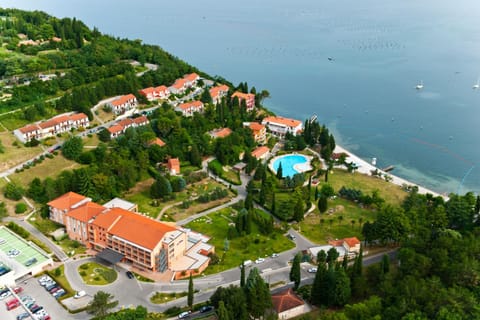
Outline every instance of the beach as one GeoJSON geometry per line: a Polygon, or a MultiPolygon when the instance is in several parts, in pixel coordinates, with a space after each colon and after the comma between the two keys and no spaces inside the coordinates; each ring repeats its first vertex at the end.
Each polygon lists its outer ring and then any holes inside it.
{"type": "Polygon", "coordinates": [[[377,169],[382,173],[387,175],[391,177],[391,183],[400,186],[405,186],[405,185],[418,187],[418,193],[425,194],[429,193],[435,196],[440,196],[444,198],[444,199],[448,199],[448,197],[437,192],[433,191],[421,186],[394,175],[388,172],[383,171],[379,168],[364,160],[342,147],[337,145],[333,153],[344,153],[348,155],[346,161],[355,163],[358,167],[356,171],[367,175],[371,175],[371,172],[377,169]]]}

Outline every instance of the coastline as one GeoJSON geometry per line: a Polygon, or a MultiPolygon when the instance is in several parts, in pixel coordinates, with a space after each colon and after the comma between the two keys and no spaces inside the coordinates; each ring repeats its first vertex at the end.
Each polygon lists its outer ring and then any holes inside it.
{"type": "Polygon", "coordinates": [[[418,187],[418,193],[425,194],[429,193],[435,196],[440,196],[447,200],[448,198],[447,196],[431,190],[412,182],[394,175],[390,173],[386,172],[364,160],[359,157],[346,149],[338,145],[336,145],[334,152],[337,153],[344,153],[348,155],[347,160],[356,163],[358,167],[356,171],[370,176],[372,171],[377,169],[384,174],[386,174],[392,178],[390,182],[396,185],[401,186],[405,185],[416,186],[418,187]]]}

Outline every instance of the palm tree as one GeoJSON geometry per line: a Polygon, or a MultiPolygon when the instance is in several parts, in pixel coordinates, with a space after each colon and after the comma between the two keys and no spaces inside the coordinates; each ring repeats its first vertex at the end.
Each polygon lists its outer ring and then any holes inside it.
{"type": "Polygon", "coordinates": [[[94,295],[93,300],[89,304],[87,308],[87,312],[96,316],[97,317],[102,317],[108,314],[109,310],[114,308],[118,305],[118,301],[113,301],[114,296],[109,293],[103,291],[99,291],[94,295]]]}
{"type": "Polygon", "coordinates": [[[351,221],[352,227],[353,229],[355,224],[356,222],[356,221],[352,219],[351,221]]]}
{"type": "Polygon", "coordinates": [[[342,216],[344,215],[340,215],[339,217],[338,215],[339,224],[342,222],[344,217],[342,216]]]}

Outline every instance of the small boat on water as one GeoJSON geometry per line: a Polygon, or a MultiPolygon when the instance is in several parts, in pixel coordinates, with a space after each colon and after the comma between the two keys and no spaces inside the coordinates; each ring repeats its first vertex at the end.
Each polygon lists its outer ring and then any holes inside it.
{"type": "Polygon", "coordinates": [[[375,157],[373,157],[371,163],[373,166],[376,166],[377,160],[377,158],[375,157]]]}
{"type": "Polygon", "coordinates": [[[422,81],[418,84],[417,84],[415,88],[418,90],[419,90],[423,89],[424,85],[423,86],[423,81],[422,81]]]}
{"type": "Polygon", "coordinates": [[[478,79],[477,80],[477,81],[473,86],[472,88],[475,89],[479,89],[480,87],[480,78],[478,79]]]}

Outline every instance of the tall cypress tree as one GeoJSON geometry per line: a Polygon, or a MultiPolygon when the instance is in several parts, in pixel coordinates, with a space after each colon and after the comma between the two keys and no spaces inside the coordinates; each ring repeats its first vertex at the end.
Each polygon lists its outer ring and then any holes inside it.
{"type": "Polygon", "coordinates": [[[188,289],[188,292],[187,303],[190,309],[192,309],[194,298],[194,288],[192,274],[190,274],[188,289]]]}
{"type": "Polygon", "coordinates": [[[280,161],[279,167],[277,169],[276,176],[278,179],[282,179],[283,177],[283,171],[282,164],[280,161]]]}
{"type": "Polygon", "coordinates": [[[242,264],[240,268],[241,269],[240,286],[242,288],[246,287],[245,286],[245,266],[243,262],[242,263],[242,264]]]}
{"type": "Polygon", "coordinates": [[[301,271],[300,266],[301,258],[301,254],[300,252],[295,255],[290,272],[290,281],[294,281],[294,287],[295,291],[299,287],[301,280],[301,271]]]}

